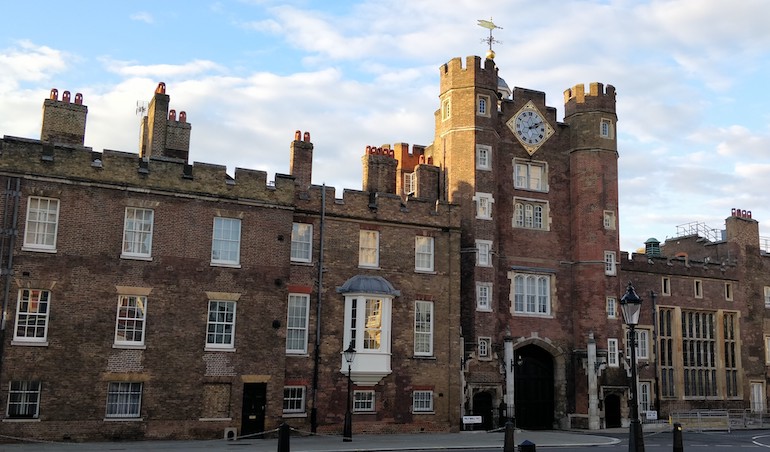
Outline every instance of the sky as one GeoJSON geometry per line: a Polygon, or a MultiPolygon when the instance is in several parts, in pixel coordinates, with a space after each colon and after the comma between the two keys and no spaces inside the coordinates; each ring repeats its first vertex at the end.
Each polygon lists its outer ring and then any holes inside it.
{"type": "Polygon", "coordinates": [[[770,237],[770,90],[766,84],[770,77],[770,3],[766,0],[417,0],[282,0],[130,0],[32,0],[6,2],[0,36],[0,135],[40,138],[42,104],[52,88],[82,93],[89,110],[85,146],[138,153],[139,119],[136,106],[150,100],[159,81],[165,82],[173,110],[186,111],[192,130],[190,161],[225,165],[232,176],[236,167],[267,171],[269,180],[289,172],[289,147],[296,130],[309,131],[314,145],[313,183],[335,187],[340,198],[343,188],[361,190],[361,158],[367,145],[403,143],[427,145],[433,141],[434,111],[438,109],[439,67],[452,58],[486,54],[488,31],[477,24],[478,19],[491,20],[501,28],[494,31],[495,62],[508,85],[546,92],[546,103],[558,109],[557,120],[563,120],[563,91],[577,84],[596,82],[614,85],[617,89],[620,250],[635,251],[651,236],[661,241],[700,229],[721,230],[732,208],[749,210],[760,225],[760,236],[770,237]]]}

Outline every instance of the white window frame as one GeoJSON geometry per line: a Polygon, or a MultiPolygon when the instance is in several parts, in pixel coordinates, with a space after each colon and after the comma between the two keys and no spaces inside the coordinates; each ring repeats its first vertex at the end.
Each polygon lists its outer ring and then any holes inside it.
{"type": "Polygon", "coordinates": [[[115,332],[114,337],[114,346],[131,348],[134,347],[144,347],[145,343],[147,308],[147,297],[140,295],[119,295],[117,303],[115,332]]]}
{"type": "Polygon", "coordinates": [[[610,276],[616,276],[617,272],[617,264],[616,253],[613,251],[605,251],[604,255],[605,275],[610,276]]]}
{"type": "Polygon", "coordinates": [[[56,252],[60,203],[59,199],[43,197],[31,196],[27,198],[27,206],[25,230],[24,237],[23,250],[48,252],[56,252]]]}
{"type": "Polygon", "coordinates": [[[49,317],[51,305],[51,292],[47,290],[37,289],[25,289],[18,290],[17,306],[15,318],[15,323],[13,344],[48,345],[47,336],[47,330],[49,323],[49,317]]]}
{"type": "Polygon", "coordinates": [[[513,176],[514,182],[514,189],[543,192],[548,192],[548,166],[546,162],[525,160],[521,159],[514,159],[514,172],[513,176]],[[533,168],[540,169],[540,178],[533,177],[533,168]]]}
{"type": "Polygon", "coordinates": [[[434,303],[429,301],[420,300],[416,300],[414,304],[414,356],[433,356],[434,350],[433,342],[434,328],[434,303]]]}
{"type": "Polygon", "coordinates": [[[607,297],[606,300],[607,314],[608,318],[612,319],[616,319],[617,317],[617,299],[614,297],[607,297]]]}
{"type": "MultiPolygon", "coordinates": [[[[637,360],[649,360],[649,342],[650,334],[649,330],[642,328],[634,328],[635,334],[636,356],[637,360]]],[[[626,335],[625,350],[626,356],[631,357],[630,342],[630,329],[626,329],[626,335]]]]}
{"type": "Polygon", "coordinates": [[[416,192],[416,187],[417,181],[416,172],[409,173],[404,173],[403,175],[404,183],[403,188],[404,194],[409,195],[414,195],[416,192]]]}
{"type": "Polygon", "coordinates": [[[143,383],[139,382],[109,382],[108,385],[105,418],[140,418],[143,387],[143,383]]]}
{"type": "Polygon", "coordinates": [[[476,145],[476,169],[481,170],[491,170],[492,167],[491,162],[492,151],[492,147],[487,145],[476,145]]]}
{"type": "Polygon", "coordinates": [[[433,396],[433,390],[416,390],[412,392],[412,412],[416,414],[417,413],[434,413],[433,396]]]}
{"type": "Polygon", "coordinates": [[[390,352],[391,319],[392,297],[375,294],[346,295],[345,342],[344,349],[353,341],[358,354],[383,354],[389,356],[390,352]],[[355,311],[355,318],[352,316],[355,311]],[[377,347],[372,346],[378,343],[377,347]]]}
{"type": "Polygon", "coordinates": [[[283,414],[292,414],[305,413],[306,409],[306,386],[284,386],[283,391],[283,414]]]}
{"type": "Polygon", "coordinates": [[[236,218],[222,217],[214,217],[213,221],[212,238],[211,265],[230,266],[240,267],[241,222],[241,220],[236,218]]]}
{"type": "Polygon", "coordinates": [[[765,363],[766,365],[770,365],[770,336],[766,335],[765,337],[764,335],[765,353],[765,363]]]}
{"type": "Polygon", "coordinates": [[[485,193],[477,192],[473,198],[475,202],[476,206],[476,219],[491,220],[492,218],[492,206],[494,202],[493,196],[489,193],[485,193]]]}
{"type": "Polygon", "coordinates": [[[602,118],[600,124],[600,129],[599,133],[602,138],[610,139],[614,138],[614,129],[612,120],[607,118],[602,118]]]}
{"type": "Polygon", "coordinates": [[[313,224],[294,222],[292,227],[291,244],[291,262],[299,262],[308,263],[312,262],[313,224]]]}
{"type": "Polygon", "coordinates": [[[492,305],[491,307],[493,284],[492,283],[484,282],[476,282],[476,309],[479,311],[483,311],[488,312],[492,311],[492,305]]]}
{"type": "Polygon", "coordinates": [[[765,382],[761,381],[750,381],[750,399],[751,409],[752,413],[764,413],[766,405],[766,399],[765,382]]]}
{"type": "Polygon", "coordinates": [[[476,240],[476,265],[482,267],[492,267],[492,246],[493,242],[489,240],[476,240]]]}
{"type": "Polygon", "coordinates": [[[353,412],[361,413],[370,412],[376,412],[376,396],[374,390],[353,390],[353,412]]]}
{"type": "Polygon", "coordinates": [[[372,268],[379,268],[379,231],[365,229],[361,229],[359,233],[359,267],[372,268]]]}
{"type": "Polygon", "coordinates": [[[538,316],[550,316],[552,303],[550,290],[551,286],[551,276],[546,274],[526,273],[514,273],[511,279],[512,313],[517,315],[538,316]]]}
{"type": "Polygon", "coordinates": [[[618,338],[608,338],[607,346],[608,348],[607,365],[610,367],[619,367],[620,362],[619,355],[618,338]]]}
{"type": "Polygon", "coordinates": [[[514,198],[514,213],[512,222],[512,226],[516,228],[520,228],[538,230],[548,230],[548,213],[549,203],[539,200],[534,200],[523,198],[514,198]]]}
{"type": "Polygon", "coordinates": [[[670,277],[662,277],[661,280],[661,294],[664,296],[670,296],[671,294],[671,282],[670,277]]]}
{"type": "Polygon", "coordinates": [[[725,292],[725,300],[728,301],[733,301],[733,287],[732,283],[728,282],[726,282],[724,286],[725,292]]]}
{"type": "Polygon", "coordinates": [[[206,350],[235,350],[236,318],[237,302],[230,300],[208,300],[206,331],[206,342],[205,346],[206,350]],[[219,338],[229,338],[229,341],[219,341],[219,338]],[[232,309],[221,310],[220,307],[231,307],[232,309]]]}
{"type": "Polygon", "coordinates": [[[477,341],[478,351],[478,355],[480,359],[486,359],[491,357],[491,337],[479,337],[477,341]]]}
{"type": "Polygon", "coordinates": [[[295,354],[306,355],[308,352],[308,335],[310,296],[309,294],[293,293],[289,293],[287,308],[286,339],[286,343],[285,350],[287,354],[295,354]],[[301,347],[294,346],[301,343],[301,347]]]}
{"type": "Polygon", "coordinates": [[[615,212],[611,210],[605,210],[603,213],[603,223],[604,229],[609,230],[616,230],[616,219],[615,212]]]}
{"type": "Polygon", "coordinates": [[[491,101],[490,96],[478,94],[476,101],[476,114],[480,116],[491,117],[491,101]]]}
{"type": "Polygon", "coordinates": [[[21,381],[13,380],[9,382],[9,389],[6,412],[9,419],[37,419],[39,415],[41,388],[41,381],[21,381]]]}
{"type": "Polygon", "coordinates": [[[639,413],[645,413],[650,410],[651,403],[652,397],[652,387],[650,381],[640,381],[638,387],[638,393],[639,397],[638,410],[639,413]]]}
{"type": "Polygon", "coordinates": [[[126,207],[125,212],[121,258],[138,259],[143,259],[147,260],[151,259],[152,253],[152,246],[154,218],[154,210],[145,208],[133,207],[126,207]],[[141,217],[137,214],[143,213],[141,217]]]}
{"type": "MultiPolygon", "coordinates": [[[[352,343],[356,353],[356,358],[351,367],[354,376],[362,372],[373,378],[379,377],[383,378],[392,373],[391,364],[391,338],[392,332],[391,317],[393,301],[393,295],[357,293],[345,295],[345,308],[344,331],[343,339],[340,350],[344,350],[352,343]]],[[[341,353],[340,358],[340,372],[347,375],[348,365],[341,353]]]]}
{"type": "Polygon", "coordinates": [[[770,308],[770,286],[764,286],[764,303],[766,308],[770,308]]]}
{"type": "Polygon", "coordinates": [[[698,279],[697,279],[693,281],[694,297],[699,299],[704,297],[703,296],[703,285],[702,280],[698,279]]]}
{"type": "Polygon", "coordinates": [[[415,271],[422,272],[434,272],[434,249],[435,241],[433,237],[427,236],[415,236],[415,271]]]}
{"type": "Polygon", "coordinates": [[[442,113],[441,111],[442,117],[442,121],[450,120],[451,116],[451,103],[450,99],[444,99],[441,104],[442,113]]]}

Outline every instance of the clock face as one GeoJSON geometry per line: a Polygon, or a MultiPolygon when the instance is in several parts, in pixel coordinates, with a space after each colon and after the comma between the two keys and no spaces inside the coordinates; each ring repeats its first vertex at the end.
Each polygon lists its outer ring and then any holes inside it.
{"type": "Polygon", "coordinates": [[[553,133],[553,129],[550,125],[540,113],[531,101],[530,101],[506,123],[531,156],[553,133]]]}

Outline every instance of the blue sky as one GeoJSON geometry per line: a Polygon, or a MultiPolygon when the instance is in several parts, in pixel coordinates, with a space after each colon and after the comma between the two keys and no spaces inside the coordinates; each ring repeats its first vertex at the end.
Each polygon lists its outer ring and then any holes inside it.
{"type": "Polygon", "coordinates": [[[137,101],[149,101],[157,82],[165,81],[173,109],[186,111],[192,127],[191,160],[226,165],[231,175],[236,167],[266,170],[269,178],[289,170],[289,145],[295,130],[309,131],[315,146],[313,182],[343,188],[361,189],[361,157],[366,146],[401,142],[426,145],[433,140],[433,113],[438,107],[438,67],[451,58],[485,54],[487,30],[477,26],[477,19],[491,19],[503,29],[495,30],[497,64],[507,84],[546,92],[547,101],[563,119],[563,90],[579,83],[601,82],[614,85],[618,91],[621,250],[634,251],[649,237],[665,238],[677,235],[679,225],[696,221],[720,230],[733,207],[749,210],[760,223],[761,235],[770,237],[770,101],[770,29],[766,26],[770,5],[766,0],[723,1],[719,0],[540,0],[476,0],[248,1],[13,1],[4,6],[4,21],[0,33],[0,134],[39,138],[42,104],[51,88],[83,93],[89,114],[85,145],[137,153],[139,117],[135,113],[137,101]]]}

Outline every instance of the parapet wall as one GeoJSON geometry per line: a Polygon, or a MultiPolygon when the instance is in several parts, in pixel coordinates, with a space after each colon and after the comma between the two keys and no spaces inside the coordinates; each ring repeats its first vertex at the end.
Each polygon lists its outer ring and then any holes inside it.
{"type": "Polygon", "coordinates": [[[699,260],[691,260],[686,253],[671,257],[650,257],[645,254],[633,253],[629,256],[629,252],[620,252],[620,267],[622,271],[627,271],[671,275],[718,279],[737,280],[740,275],[735,260],[725,259],[721,261],[709,259],[699,260]]]}
{"type": "Polygon", "coordinates": [[[108,150],[97,153],[86,147],[55,145],[34,140],[5,136],[0,142],[0,173],[11,176],[32,176],[110,185],[121,189],[128,187],[196,196],[206,196],[240,200],[246,202],[276,204],[288,206],[294,202],[294,177],[277,174],[274,185],[267,185],[267,173],[259,171],[236,168],[234,178],[227,175],[225,166],[195,162],[192,166],[173,159],[153,158],[148,161],[140,158],[137,154],[108,150]]]}
{"type": "Polygon", "coordinates": [[[573,114],[588,111],[601,111],[614,114],[616,110],[616,96],[615,87],[611,85],[604,86],[602,83],[595,82],[589,84],[589,91],[586,93],[584,84],[578,84],[571,88],[564,91],[565,114],[565,118],[573,114]]]}
{"type": "MultiPolygon", "coordinates": [[[[418,226],[459,229],[460,225],[460,206],[440,201],[411,198],[406,198],[393,194],[368,192],[345,189],[341,198],[335,198],[335,187],[325,187],[325,215],[354,220],[377,221],[391,223],[398,223],[410,226],[418,226]]],[[[296,213],[305,213],[312,215],[320,214],[322,203],[323,186],[312,185],[306,195],[299,196],[296,202],[296,213]]]]}
{"type": "Polygon", "coordinates": [[[498,71],[493,60],[489,59],[484,59],[483,68],[480,56],[468,56],[466,59],[466,65],[463,67],[461,58],[457,57],[442,65],[440,69],[440,94],[452,89],[476,86],[492,90],[496,92],[498,83],[498,71]]]}

